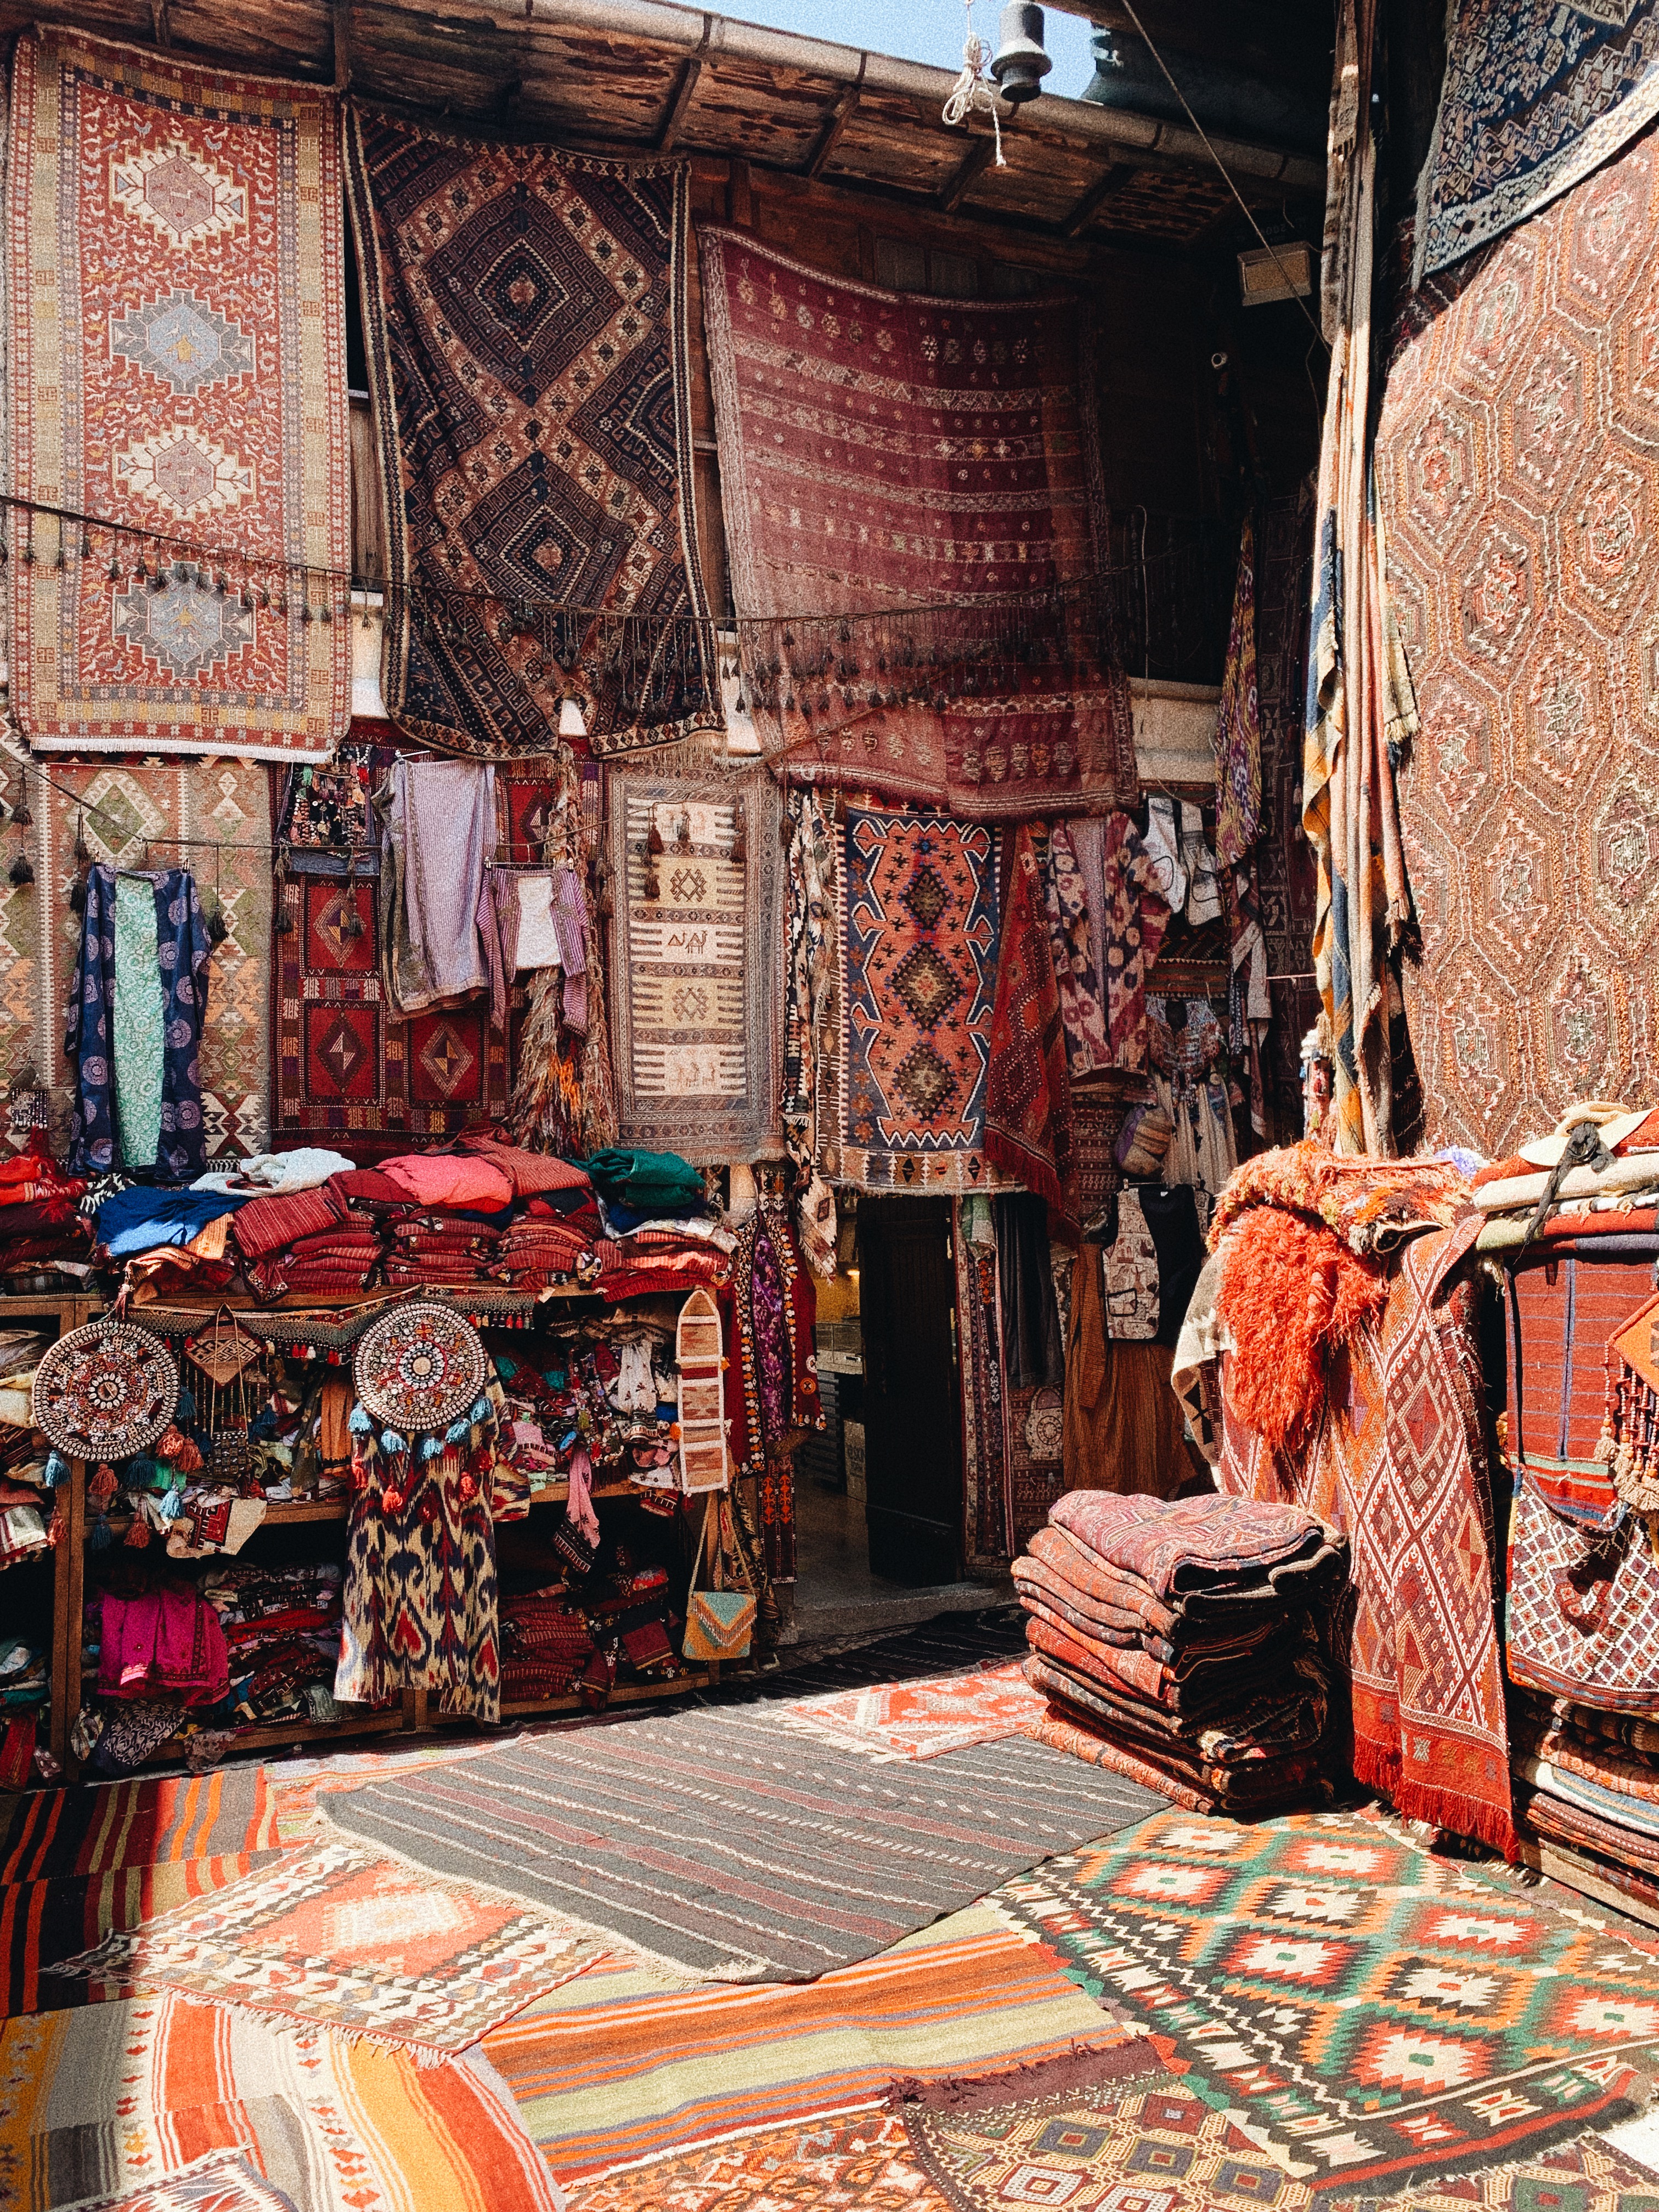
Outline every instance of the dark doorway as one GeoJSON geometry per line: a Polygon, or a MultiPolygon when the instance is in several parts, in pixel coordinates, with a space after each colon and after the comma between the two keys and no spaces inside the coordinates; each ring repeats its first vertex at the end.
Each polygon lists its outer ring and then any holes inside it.
{"type": "Polygon", "coordinates": [[[951,1206],[946,1200],[860,1195],[857,1227],[863,1348],[869,1555],[872,1573],[910,1587],[951,1583],[960,1572],[963,1480],[956,1346],[951,1206]]]}

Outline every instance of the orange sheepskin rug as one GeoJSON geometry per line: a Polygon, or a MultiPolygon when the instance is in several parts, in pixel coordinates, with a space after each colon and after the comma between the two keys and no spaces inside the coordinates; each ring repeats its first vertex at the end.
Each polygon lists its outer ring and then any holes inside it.
{"type": "Polygon", "coordinates": [[[1388,1278],[1376,1266],[1352,1254],[1328,1228],[1276,1206],[1256,1206],[1233,1224],[1223,1241],[1219,1315],[1235,1349],[1227,1368],[1227,1394],[1237,1413],[1277,1454],[1298,1458],[1313,1438],[1324,1406],[1330,1358],[1381,1313],[1388,1297],[1388,1278]]]}

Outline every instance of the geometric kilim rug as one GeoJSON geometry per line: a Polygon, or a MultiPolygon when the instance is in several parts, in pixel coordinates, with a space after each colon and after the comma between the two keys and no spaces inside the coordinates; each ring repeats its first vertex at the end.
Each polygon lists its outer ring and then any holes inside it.
{"type": "Polygon", "coordinates": [[[1629,2114],[1633,2067],[1647,2071],[1659,2057],[1659,1981],[1650,1954],[1601,1923],[1467,1863],[1437,1860],[1372,1823],[1343,1815],[1301,1815],[1249,1826],[1168,1813],[1140,1825],[1128,1839],[1091,1847],[1007,1884],[989,1901],[1013,1925],[1038,1936],[1089,1994],[1133,2031],[1168,2039],[1196,2094],[1333,2212],[1334,2201],[1395,2195],[1419,2181],[1502,2166],[1629,2114]]]}
{"type": "Polygon", "coordinates": [[[436,2063],[592,1963],[601,1946],[507,1899],[487,1897],[410,1870],[354,1846],[336,1843],[308,1853],[293,1854],[214,1898],[196,1902],[58,1965],[56,1972],[87,1980],[94,1996],[112,1999],[161,1987],[210,2002],[248,2007],[276,2027],[326,2028],[410,2048],[420,2063],[436,2063]]]}

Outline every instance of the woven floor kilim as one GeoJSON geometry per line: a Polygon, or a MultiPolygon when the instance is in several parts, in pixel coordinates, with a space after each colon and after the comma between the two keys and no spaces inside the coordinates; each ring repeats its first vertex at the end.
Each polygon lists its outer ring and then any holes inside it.
{"type": "Polygon", "coordinates": [[[332,1797],[325,1809],[337,1826],[442,1877],[491,1887],[600,1929],[622,1945],[692,1972],[733,1981],[803,1980],[867,1957],[977,1898],[1016,1871],[1146,1816],[1162,1800],[1020,1737],[890,1765],[799,1735],[768,1711],[732,1706],[522,1741],[449,1768],[332,1797]]]}
{"type": "Polygon", "coordinates": [[[1651,1955],[1587,1915],[1571,1917],[1503,1874],[1428,1856],[1375,1822],[1338,1814],[1294,1816],[1249,1827],[1165,1812],[1134,1833],[1006,1887],[992,1901],[1011,1923],[1037,1935],[1119,2023],[1167,2037],[1206,2106],[1229,2113],[1277,2166],[1321,2199],[1392,2195],[1420,2180],[1500,2165],[1632,2113],[1635,2078],[1659,2063],[1659,2006],[1651,1955]]]}

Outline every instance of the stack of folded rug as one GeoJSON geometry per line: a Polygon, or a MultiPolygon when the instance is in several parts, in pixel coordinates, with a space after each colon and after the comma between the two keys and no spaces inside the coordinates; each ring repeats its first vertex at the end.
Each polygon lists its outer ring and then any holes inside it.
{"type": "Polygon", "coordinates": [[[1060,1498],[1012,1573],[1029,1618],[1026,1677],[1049,1698],[1048,1716],[1034,1731],[1043,1740],[1144,1784],[1192,1810],[1252,1809],[1308,1796],[1318,1784],[1329,1695],[1314,1622],[1346,1581],[1346,1542],[1298,1507],[1214,1495],[1167,1502],[1145,1496],[1073,1491],[1060,1498]]]}
{"type": "Polygon", "coordinates": [[[1649,1921],[1659,1921],[1659,1723],[1633,1714],[1603,1711],[1517,1691],[1512,1724],[1511,1755],[1518,1812],[1523,1823],[1522,1856],[1557,1878],[1649,1921]]]}

